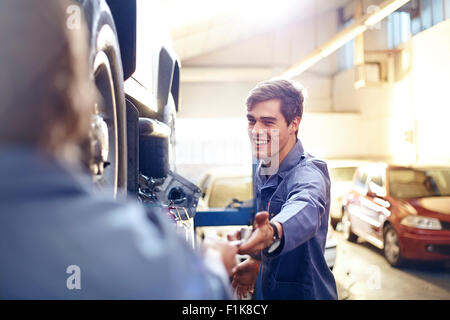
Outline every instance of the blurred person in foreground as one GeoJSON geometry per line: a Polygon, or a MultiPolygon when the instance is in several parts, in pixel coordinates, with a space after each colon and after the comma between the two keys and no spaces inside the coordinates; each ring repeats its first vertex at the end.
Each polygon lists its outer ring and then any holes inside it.
{"type": "Polygon", "coordinates": [[[46,0],[44,6],[40,1],[4,0],[0,2],[0,252],[0,299],[230,299],[229,276],[235,263],[236,248],[227,244],[215,243],[206,248],[204,259],[177,236],[174,228],[160,211],[146,212],[139,203],[115,201],[94,191],[91,177],[82,173],[80,143],[88,138],[91,115],[93,111],[95,92],[93,83],[90,79],[86,28],[69,30],[65,27],[66,7],[72,3],[61,0],[46,0]],[[71,275],[80,276],[74,282],[75,290],[71,284],[71,275]]]}
{"type": "MultiPolygon", "coordinates": [[[[330,201],[330,180],[326,163],[314,157],[305,151],[298,137],[298,131],[303,111],[303,96],[301,87],[296,82],[280,79],[260,82],[249,94],[246,101],[248,125],[248,132],[252,145],[252,152],[258,163],[255,175],[255,192],[258,212],[255,217],[254,230],[249,239],[240,246],[239,253],[252,255],[234,269],[233,285],[240,297],[254,291],[256,282],[256,299],[337,299],[337,291],[334,277],[327,265],[324,255],[325,245],[327,236],[330,201]]],[[[231,240],[241,237],[238,232],[231,240]]]]}

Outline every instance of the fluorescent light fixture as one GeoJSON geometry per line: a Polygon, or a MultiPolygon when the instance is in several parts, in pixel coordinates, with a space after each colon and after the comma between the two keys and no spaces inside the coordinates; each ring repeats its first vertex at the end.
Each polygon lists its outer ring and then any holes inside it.
{"type": "Polygon", "coordinates": [[[359,35],[366,31],[368,27],[376,24],[393,12],[411,0],[387,0],[380,5],[380,9],[364,16],[359,19],[353,24],[337,34],[324,44],[315,50],[305,58],[290,68],[282,74],[282,77],[291,78],[299,75],[308,69],[313,65],[322,59],[328,56],[359,35]]]}
{"type": "Polygon", "coordinates": [[[283,73],[282,77],[287,78],[292,78],[300,74],[308,69],[313,65],[322,59],[322,55],[315,54],[303,60],[299,64],[294,66],[284,73],[283,73]]]}
{"type": "Polygon", "coordinates": [[[321,57],[324,58],[328,56],[353,39],[360,34],[362,34],[368,28],[364,25],[358,25],[360,26],[353,27],[351,31],[350,29],[341,35],[339,34],[338,33],[337,38],[333,38],[333,40],[330,44],[325,46],[321,51],[321,57]]]}
{"type": "Polygon", "coordinates": [[[339,33],[334,37],[316,50],[298,64],[292,67],[282,75],[282,77],[289,78],[295,77],[308,69],[313,65],[322,59],[328,56],[337,50],[358,35],[364,32],[368,27],[364,25],[354,25],[344,30],[339,33]]]}

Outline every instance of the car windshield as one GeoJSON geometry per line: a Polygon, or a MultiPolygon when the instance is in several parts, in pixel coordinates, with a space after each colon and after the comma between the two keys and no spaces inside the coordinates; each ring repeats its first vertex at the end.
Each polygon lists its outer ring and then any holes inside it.
{"type": "Polygon", "coordinates": [[[330,177],[332,181],[337,182],[348,181],[352,181],[355,170],[356,172],[357,167],[339,167],[335,168],[330,168],[330,177]]]}
{"type": "Polygon", "coordinates": [[[252,199],[252,179],[249,175],[249,177],[234,177],[220,178],[216,179],[212,187],[209,203],[209,208],[224,208],[231,203],[233,198],[236,198],[240,201],[246,201],[252,199]]]}
{"type": "Polygon", "coordinates": [[[450,196],[450,168],[428,168],[426,169],[393,169],[389,171],[389,176],[390,192],[393,197],[398,198],[415,198],[437,196],[450,196]]]}

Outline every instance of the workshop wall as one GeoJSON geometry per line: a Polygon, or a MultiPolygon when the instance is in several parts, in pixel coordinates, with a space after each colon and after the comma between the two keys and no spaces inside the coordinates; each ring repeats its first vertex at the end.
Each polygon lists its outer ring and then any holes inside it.
{"type": "Polygon", "coordinates": [[[448,146],[450,139],[450,128],[449,124],[450,114],[449,84],[450,80],[450,61],[448,55],[450,48],[450,20],[446,20],[416,35],[401,48],[412,48],[409,56],[411,60],[411,70],[409,76],[404,79],[404,86],[408,86],[409,90],[403,90],[398,100],[403,101],[403,105],[399,103],[392,107],[405,108],[411,108],[415,125],[411,127],[414,130],[418,162],[443,162],[450,165],[450,150],[448,146]]]}
{"type": "Polygon", "coordinates": [[[376,129],[377,143],[377,151],[396,162],[405,164],[422,163],[450,163],[450,149],[440,147],[441,141],[448,141],[450,137],[450,129],[447,122],[450,117],[450,105],[447,93],[447,84],[450,80],[450,63],[446,54],[450,48],[450,21],[446,20],[414,36],[391,53],[389,65],[390,75],[388,82],[377,86],[368,86],[358,89],[354,88],[355,74],[353,68],[339,73],[333,78],[333,104],[335,110],[359,112],[365,128],[374,127],[385,128],[387,134],[379,135],[380,131],[376,129]]]}
{"type": "MultiPolygon", "coordinates": [[[[225,154],[236,154],[235,149],[247,150],[247,157],[232,159],[223,156],[212,163],[227,165],[238,165],[242,161],[248,161],[250,150],[246,133],[245,110],[245,99],[249,91],[260,81],[279,75],[285,70],[332,36],[336,31],[338,24],[336,11],[328,11],[317,20],[309,19],[281,27],[271,32],[262,33],[228,47],[198,57],[183,61],[181,100],[182,107],[178,115],[177,140],[177,150],[196,150],[196,152],[180,152],[176,161],[186,168],[209,163],[211,159],[207,159],[202,154],[210,153],[225,154]],[[210,138],[210,130],[216,131],[224,126],[224,121],[236,132],[244,132],[237,138],[230,137],[229,130],[224,132],[222,137],[210,138]],[[224,139],[233,140],[229,146],[224,139]],[[200,134],[188,134],[186,130],[200,134]],[[210,139],[216,139],[216,145],[210,139]]],[[[365,155],[366,151],[374,153],[372,149],[367,150],[365,142],[351,137],[359,136],[361,117],[358,113],[334,113],[332,102],[333,86],[333,76],[338,70],[337,54],[333,54],[319,63],[296,79],[306,88],[305,112],[300,130],[300,136],[306,148],[315,155],[324,158],[358,158],[365,155]]]]}
{"type": "MultiPolygon", "coordinates": [[[[307,150],[321,158],[359,158],[389,160],[406,164],[418,162],[450,162],[450,149],[438,145],[450,139],[450,127],[447,123],[450,115],[450,109],[446,87],[450,79],[450,62],[445,54],[449,49],[450,21],[445,21],[416,35],[395,50],[387,50],[387,23],[385,19],[378,27],[363,34],[366,56],[377,55],[385,62],[386,78],[359,88],[355,87],[355,68],[340,71],[338,54],[332,54],[295,79],[306,87],[305,113],[300,129],[300,136],[307,150]]],[[[195,145],[197,150],[221,153],[236,154],[235,147],[245,153],[248,143],[246,135],[232,138],[232,147],[228,147],[224,139],[230,139],[227,129],[222,132],[223,136],[215,138],[217,143],[212,143],[207,129],[211,124],[211,131],[219,127],[215,119],[223,119],[235,132],[245,132],[245,99],[249,90],[259,81],[279,75],[286,69],[336,33],[338,24],[336,11],[325,12],[316,22],[312,19],[286,25],[271,32],[265,32],[210,53],[183,61],[181,100],[182,107],[178,115],[178,122],[187,124],[177,129],[179,149],[195,145]],[[204,133],[189,136],[184,130],[204,133]]],[[[222,163],[232,165],[247,161],[248,155],[234,159],[221,156],[222,163]]],[[[178,158],[186,165],[210,161],[190,158],[185,154],[178,158]]]]}
{"type": "MultiPolygon", "coordinates": [[[[280,75],[285,70],[328,39],[336,32],[337,24],[337,15],[336,11],[330,11],[320,17],[319,21],[311,18],[300,22],[287,24],[272,31],[260,34],[207,54],[183,61],[182,84],[181,96],[183,107],[179,114],[180,118],[218,117],[241,116],[241,108],[248,92],[257,82],[280,75]],[[198,100],[199,91],[203,96],[198,100]]],[[[331,76],[338,68],[336,55],[332,55],[316,65],[310,70],[297,79],[308,89],[308,112],[317,112],[330,111],[331,103],[331,76]]]]}
{"type": "Polygon", "coordinates": [[[367,146],[381,156],[403,164],[424,163],[450,163],[450,150],[439,145],[444,141],[450,141],[450,127],[447,122],[450,117],[450,103],[448,97],[448,84],[450,80],[450,62],[446,53],[450,48],[450,21],[446,20],[414,36],[408,41],[389,53],[388,61],[389,77],[387,82],[369,85],[356,89],[354,85],[355,81],[355,70],[351,69],[340,72],[333,78],[333,109],[337,111],[355,112],[360,114],[362,130],[357,139],[363,139],[367,141],[367,146]]]}

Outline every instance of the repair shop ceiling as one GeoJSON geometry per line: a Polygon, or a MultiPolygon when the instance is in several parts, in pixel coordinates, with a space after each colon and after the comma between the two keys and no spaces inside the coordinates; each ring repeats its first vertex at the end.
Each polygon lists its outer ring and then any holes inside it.
{"type": "Polygon", "coordinates": [[[326,12],[348,4],[348,3],[356,0],[280,0],[276,1],[270,0],[230,0],[226,1],[220,0],[194,0],[190,1],[178,0],[167,0],[159,2],[167,18],[167,23],[174,41],[175,50],[183,61],[211,52],[230,45],[238,41],[283,25],[303,20],[315,15],[320,15],[326,12]]]}

